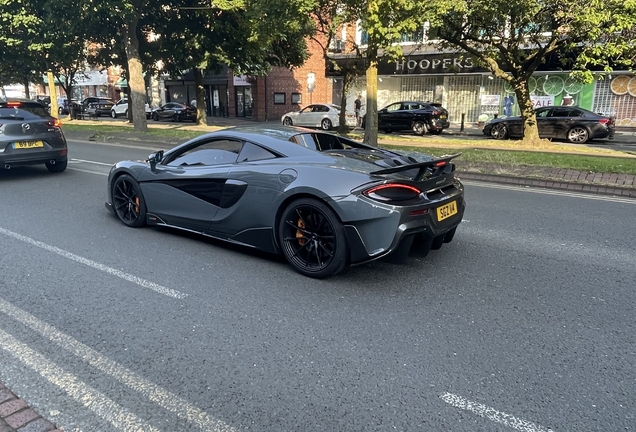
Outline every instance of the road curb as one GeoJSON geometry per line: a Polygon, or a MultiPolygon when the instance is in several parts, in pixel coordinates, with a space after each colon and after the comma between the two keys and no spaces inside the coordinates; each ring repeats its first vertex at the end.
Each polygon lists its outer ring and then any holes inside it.
{"type": "Polygon", "coordinates": [[[55,425],[44,418],[26,403],[0,382],[0,432],[64,432],[60,429],[57,429],[55,425]]]}

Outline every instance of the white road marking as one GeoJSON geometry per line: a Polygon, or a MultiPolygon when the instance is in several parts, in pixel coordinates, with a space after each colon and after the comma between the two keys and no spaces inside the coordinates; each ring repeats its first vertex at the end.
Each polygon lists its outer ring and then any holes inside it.
{"type": "Polygon", "coordinates": [[[113,165],[112,163],[106,163],[102,162],[85,160],[81,159],[72,158],[70,159],[71,163],[86,163],[100,165],[105,166],[109,166],[109,167],[113,165]]]}
{"type": "Polygon", "coordinates": [[[140,431],[159,432],[159,430],[153,427],[110,399],[102,393],[87,385],[75,376],[67,372],[37,352],[4,331],[0,329],[0,347],[38,373],[50,382],[64,391],[74,399],[117,428],[125,431],[136,432],[140,431]]]}
{"type": "MultiPolygon", "coordinates": [[[[145,145],[138,145],[117,143],[113,143],[93,141],[78,140],[72,139],[67,139],[67,142],[74,143],[96,145],[100,145],[114,147],[122,147],[136,149],[144,150],[148,150],[152,151],[152,147],[145,145]]],[[[155,143],[157,148],[169,149],[179,144],[174,144],[160,143],[155,143]]]]}
{"type": "MultiPolygon", "coordinates": [[[[461,182],[467,185],[493,189],[500,189],[541,194],[564,196],[594,200],[636,204],[636,199],[632,198],[603,195],[598,195],[583,193],[572,192],[561,190],[544,189],[538,186],[529,186],[529,187],[517,185],[505,185],[493,183],[476,181],[472,180],[463,181],[461,182]]],[[[610,186],[599,186],[600,187],[612,187],[610,186]]]]}
{"type": "MultiPolygon", "coordinates": [[[[233,428],[220,420],[210,417],[207,413],[178,396],[164,389],[104,356],[97,351],[69,336],[25,311],[0,298],[0,312],[5,314],[40,334],[63,349],[81,359],[97,369],[114,378],[121,383],[140,393],[151,401],[188,422],[207,432],[234,432],[233,428]]],[[[0,339],[0,347],[3,343],[0,339]]]]}
{"type": "Polygon", "coordinates": [[[82,172],[86,173],[95,174],[99,175],[108,176],[108,173],[99,172],[82,169],[76,168],[67,167],[68,170],[70,170],[82,172]]]}
{"type": "Polygon", "coordinates": [[[156,292],[173,298],[180,299],[187,297],[187,294],[163,286],[147,280],[121,271],[94,261],[87,259],[64,250],[33,239],[0,227],[0,233],[56,254],[74,261],[96,269],[136,284],[142,287],[147,288],[156,292]]]}
{"type": "Polygon", "coordinates": [[[523,432],[553,432],[553,430],[539,425],[496,410],[495,409],[479,403],[468,400],[460,396],[448,392],[439,396],[443,401],[457,408],[466,410],[492,421],[523,432]]]}

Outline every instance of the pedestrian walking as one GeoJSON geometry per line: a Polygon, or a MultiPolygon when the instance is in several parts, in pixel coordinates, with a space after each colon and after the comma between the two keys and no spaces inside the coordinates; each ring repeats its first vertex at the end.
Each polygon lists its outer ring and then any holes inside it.
{"type": "Polygon", "coordinates": [[[354,101],[355,111],[356,123],[356,127],[360,127],[361,125],[361,118],[360,114],[362,105],[362,97],[360,94],[357,99],[354,101]]]}

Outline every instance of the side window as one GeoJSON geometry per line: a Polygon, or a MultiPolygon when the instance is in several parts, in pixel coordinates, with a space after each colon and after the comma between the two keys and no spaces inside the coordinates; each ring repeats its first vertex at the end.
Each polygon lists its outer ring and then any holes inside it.
{"type": "Polygon", "coordinates": [[[299,134],[290,138],[290,141],[295,143],[301,146],[315,150],[318,150],[318,144],[313,134],[299,134]]]}
{"type": "Polygon", "coordinates": [[[537,118],[544,118],[548,117],[549,112],[550,114],[551,109],[545,109],[541,110],[537,110],[536,113],[535,112],[537,118]]]}
{"type": "Polygon", "coordinates": [[[235,163],[242,148],[242,141],[226,139],[212,139],[214,140],[203,141],[187,148],[175,155],[171,155],[165,164],[172,167],[197,166],[211,166],[235,163]]]}
{"type": "Polygon", "coordinates": [[[574,109],[570,109],[568,112],[567,116],[570,117],[582,117],[583,115],[583,113],[579,110],[574,109]]]}
{"type": "Polygon", "coordinates": [[[343,149],[343,147],[339,140],[337,136],[331,134],[323,133],[317,133],[315,136],[316,141],[318,142],[318,146],[320,151],[324,151],[334,149],[343,149]]]}
{"type": "Polygon", "coordinates": [[[277,156],[268,150],[261,147],[252,143],[246,142],[243,147],[238,157],[237,162],[249,162],[276,158],[277,156]]]}
{"type": "Polygon", "coordinates": [[[554,108],[550,116],[551,117],[566,117],[569,115],[569,111],[571,110],[564,108],[554,108]]]}
{"type": "Polygon", "coordinates": [[[401,103],[398,103],[390,105],[386,108],[388,112],[391,112],[399,110],[401,107],[401,103]]]}

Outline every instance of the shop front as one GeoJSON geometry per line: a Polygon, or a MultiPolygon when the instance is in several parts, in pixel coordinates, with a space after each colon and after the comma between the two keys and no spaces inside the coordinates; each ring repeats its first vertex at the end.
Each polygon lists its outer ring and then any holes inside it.
{"type": "Polygon", "coordinates": [[[252,117],[252,106],[253,102],[252,97],[252,89],[250,84],[245,76],[233,76],[233,82],[235,93],[235,110],[236,108],[235,117],[252,117]]]}
{"type": "MultiPolygon", "coordinates": [[[[519,115],[520,111],[514,92],[510,86],[502,80],[495,77],[472,58],[461,54],[449,53],[444,54],[410,55],[398,61],[380,61],[378,68],[378,107],[381,108],[393,102],[409,100],[438,102],[448,110],[450,123],[459,124],[462,120],[467,123],[483,122],[496,116],[519,115]]],[[[636,126],[636,78],[624,73],[606,77],[599,74],[592,84],[583,84],[570,78],[568,71],[557,71],[555,66],[547,64],[542,66],[529,80],[529,90],[535,106],[558,105],[574,105],[616,117],[617,125],[636,126]]],[[[352,108],[356,95],[365,93],[366,83],[363,77],[358,80],[347,96],[347,107],[352,108]]],[[[328,66],[326,75],[338,80],[338,73],[328,66]]],[[[333,103],[341,103],[334,99],[333,103]]]]}

